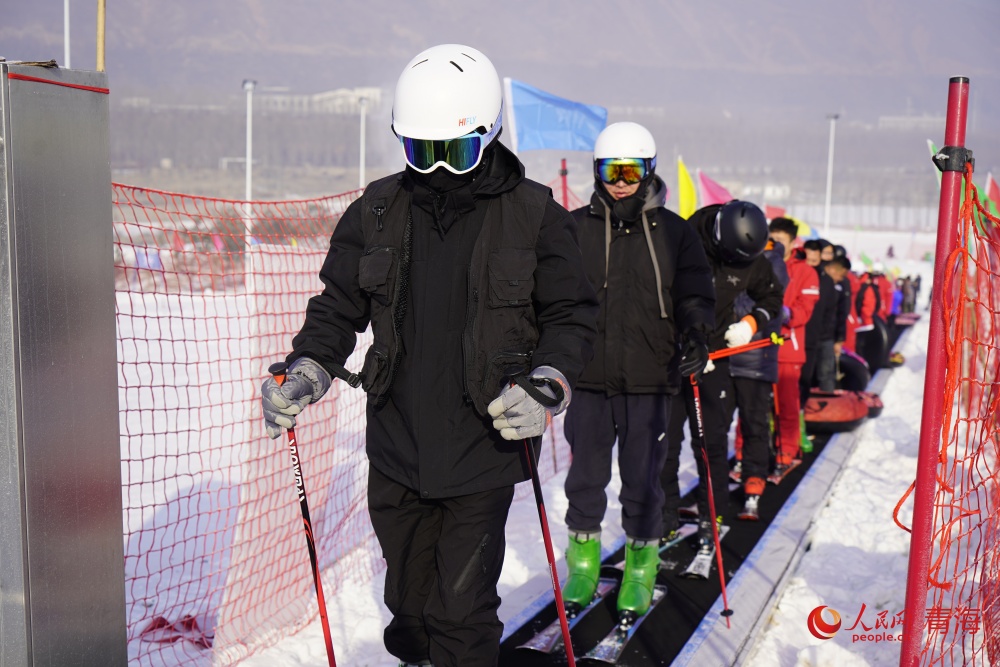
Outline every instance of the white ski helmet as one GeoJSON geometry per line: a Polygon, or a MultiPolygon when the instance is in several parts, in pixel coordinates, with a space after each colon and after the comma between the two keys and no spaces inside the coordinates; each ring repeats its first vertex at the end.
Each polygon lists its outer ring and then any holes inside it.
{"type": "Polygon", "coordinates": [[[639,124],[632,122],[619,122],[608,126],[599,134],[595,142],[594,155],[594,160],[605,159],[640,158],[651,161],[654,168],[657,151],[654,138],[646,128],[639,124]]]}
{"type": "Polygon", "coordinates": [[[465,173],[479,164],[484,149],[500,132],[502,108],[502,89],[499,77],[491,61],[477,49],[457,44],[445,44],[432,47],[415,56],[405,67],[397,82],[392,112],[392,129],[402,142],[408,164],[425,174],[441,164],[454,173],[465,173]],[[460,137],[467,140],[452,144],[446,142],[460,137]]]}

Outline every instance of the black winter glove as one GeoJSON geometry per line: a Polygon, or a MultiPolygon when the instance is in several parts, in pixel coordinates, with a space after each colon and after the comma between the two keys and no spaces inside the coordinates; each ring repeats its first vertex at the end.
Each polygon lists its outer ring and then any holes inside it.
{"type": "Polygon", "coordinates": [[[679,365],[679,370],[683,378],[687,380],[691,375],[695,375],[695,382],[700,381],[703,373],[709,361],[709,353],[707,344],[702,336],[698,334],[686,335],[686,341],[683,348],[679,365]]]}

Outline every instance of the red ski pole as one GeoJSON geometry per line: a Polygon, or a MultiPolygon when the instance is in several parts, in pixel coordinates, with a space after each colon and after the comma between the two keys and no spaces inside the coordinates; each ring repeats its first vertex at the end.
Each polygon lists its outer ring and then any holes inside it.
{"type": "MultiPolygon", "coordinates": [[[[336,663],[327,613],[327,611],[318,564],[317,552],[312,528],[303,476],[301,468],[301,458],[298,451],[294,428],[287,428],[287,439],[295,481],[304,527],[315,588],[317,593],[317,598],[328,658],[329,667],[336,667],[336,663]]],[[[284,383],[287,366],[286,362],[279,362],[271,365],[268,370],[272,375],[279,386],[284,383]]]]}
{"type": "Polygon", "coordinates": [[[726,618],[727,628],[731,627],[729,618],[733,613],[728,604],[724,567],[721,552],[721,546],[716,519],[716,513],[714,501],[714,495],[709,460],[707,452],[707,443],[705,438],[699,388],[695,375],[691,374],[690,381],[693,389],[696,421],[698,429],[698,433],[701,440],[703,461],[705,466],[707,483],[709,508],[711,516],[711,521],[716,550],[716,557],[719,574],[724,610],[720,614],[726,618]]]}
{"type": "Polygon", "coordinates": [[[748,343],[744,345],[730,348],[722,348],[709,354],[709,359],[715,360],[743,353],[752,350],[764,348],[773,345],[783,345],[784,339],[773,332],[769,338],[762,339],[748,343]]]}
{"type": "MultiPolygon", "coordinates": [[[[537,507],[555,600],[556,606],[569,667],[576,667],[567,617],[562,595],[545,507],[542,489],[537,468],[537,460],[529,438],[525,438],[523,441],[537,507]]],[[[520,386],[534,399],[546,407],[554,407],[560,403],[564,395],[562,386],[553,381],[546,382],[558,397],[553,399],[539,391],[530,381],[521,376],[514,379],[514,383],[520,386]]]]}

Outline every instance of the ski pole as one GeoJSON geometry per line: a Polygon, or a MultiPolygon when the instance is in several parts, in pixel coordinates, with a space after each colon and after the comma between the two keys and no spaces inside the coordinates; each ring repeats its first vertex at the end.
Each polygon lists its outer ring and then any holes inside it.
{"type": "MultiPolygon", "coordinates": [[[[556,564],[539,475],[537,469],[537,459],[529,438],[524,439],[525,454],[531,477],[545,548],[560,626],[569,667],[576,667],[567,617],[561,591],[556,564]]],[[[564,396],[563,387],[557,382],[547,378],[534,380],[548,385],[555,394],[556,398],[549,397],[534,386],[529,379],[520,376],[514,378],[514,382],[533,398],[545,407],[554,407],[561,403],[564,396]]]]}
{"type": "MultiPolygon", "coordinates": [[[[287,439],[304,528],[317,599],[328,659],[329,667],[336,667],[336,663],[324,594],[318,566],[318,558],[309,511],[304,481],[294,428],[287,428],[287,439]]],[[[271,365],[268,369],[279,386],[284,382],[288,365],[284,362],[279,362],[271,365]]]]}
{"type": "Polygon", "coordinates": [[[715,360],[774,345],[782,345],[785,339],[773,332],[770,337],[751,342],[741,346],[720,349],[709,354],[709,360],[715,360]]]}
{"type": "Polygon", "coordinates": [[[713,489],[710,466],[707,451],[707,442],[705,437],[703,419],[701,407],[700,391],[696,377],[693,373],[689,378],[693,389],[696,421],[702,446],[702,454],[706,472],[709,507],[711,516],[711,522],[716,550],[716,557],[719,574],[724,610],[720,614],[726,618],[727,628],[731,627],[729,617],[734,613],[728,606],[724,567],[721,551],[721,546],[717,523],[713,489]]]}

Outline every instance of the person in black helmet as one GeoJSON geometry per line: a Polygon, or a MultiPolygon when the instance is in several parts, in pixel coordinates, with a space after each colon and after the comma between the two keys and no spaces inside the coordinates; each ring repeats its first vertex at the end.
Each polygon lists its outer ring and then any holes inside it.
{"type": "MultiPolygon", "coordinates": [[[[752,203],[734,200],[722,205],[711,205],[696,211],[689,220],[701,240],[712,269],[716,295],[715,310],[715,326],[709,338],[709,352],[749,343],[756,332],[772,319],[781,317],[783,289],[774,274],[770,262],[761,255],[768,241],[768,226],[763,212],[752,203]],[[734,303],[744,292],[755,304],[752,312],[739,319],[735,316],[734,303]]],[[[700,393],[705,439],[703,444],[697,434],[693,389],[689,381],[682,382],[683,392],[673,403],[667,439],[668,456],[660,478],[666,498],[664,510],[664,537],[669,539],[671,530],[677,530],[680,499],[678,471],[684,419],[688,419],[701,483],[699,498],[699,548],[714,548],[707,491],[707,477],[701,454],[701,447],[705,447],[708,454],[717,520],[728,513],[728,433],[735,408],[734,385],[753,381],[731,377],[728,358],[709,363],[701,379],[700,393]]],[[[766,402],[742,414],[745,437],[767,438],[767,418],[770,411],[766,402]]]]}

